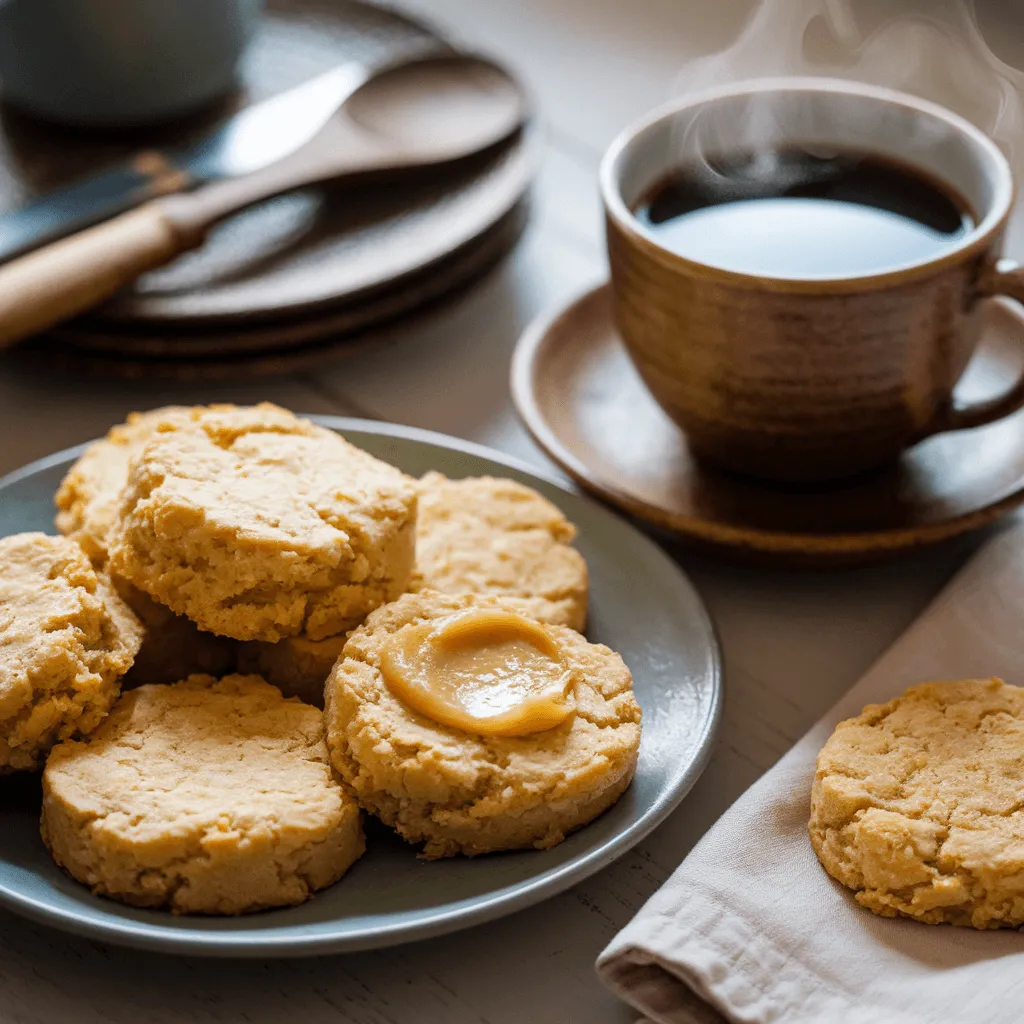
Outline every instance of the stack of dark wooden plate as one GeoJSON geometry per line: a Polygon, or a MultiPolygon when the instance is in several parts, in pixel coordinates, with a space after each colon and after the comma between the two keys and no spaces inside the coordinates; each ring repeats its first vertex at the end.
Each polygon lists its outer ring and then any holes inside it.
{"type": "MultiPolygon", "coordinates": [[[[528,129],[497,151],[411,180],[311,188],[254,207],[217,227],[203,248],[144,278],[112,302],[28,344],[26,355],[61,366],[128,376],[208,377],[277,372],[315,364],[358,343],[373,329],[454,294],[482,276],[514,246],[525,221],[525,197],[534,168],[536,145],[528,129]]],[[[444,43],[432,29],[386,8],[348,0],[269,0],[263,24],[245,58],[242,92],[233,105],[257,102],[349,60],[379,61],[436,49],[444,43]]],[[[6,208],[148,148],[178,148],[201,138],[229,111],[223,107],[188,122],[129,136],[98,137],[32,124],[8,113],[3,117],[4,140],[0,142],[0,207],[6,208]]]]}

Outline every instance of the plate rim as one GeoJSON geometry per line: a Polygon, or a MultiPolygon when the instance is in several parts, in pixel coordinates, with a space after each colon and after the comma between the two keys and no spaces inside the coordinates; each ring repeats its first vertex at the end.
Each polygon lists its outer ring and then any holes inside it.
{"type": "Polygon", "coordinates": [[[393,323],[419,315],[433,304],[480,281],[513,252],[522,237],[529,219],[529,196],[525,196],[486,231],[431,268],[409,276],[402,289],[381,289],[362,300],[338,304],[320,312],[279,322],[232,323],[196,332],[185,325],[178,329],[115,328],[78,319],[48,330],[46,337],[69,349],[74,356],[112,363],[121,362],[145,365],[218,365],[300,354],[306,349],[329,346],[333,351],[356,344],[393,323]],[[120,346],[96,345],[96,339],[119,338],[120,346]],[[209,350],[211,336],[219,343],[226,339],[228,348],[209,350]],[[128,345],[133,346],[133,358],[124,357],[128,345]],[[201,343],[198,351],[189,351],[196,339],[201,343]],[[398,291],[410,293],[399,297],[398,291]]]}
{"type": "Polygon", "coordinates": [[[345,293],[333,293],[266,306],[183,314],[160,312],[113,314],[95,310],[85,318],[85,326],[94,334],[102,334],[105,329],[130,333],[241,331],[287,325],[297,319],[315,319],[380,299],[400,290],[421,276],[428,277],[442,270],[447,262],[463,256],[500,224],[529,194],[539,171],[543,149],[544,132],[531,108],[529,118],[517,134],[495,148],[496,152],[508,150],[508,165],[515,173],[492,198],[489,215],[461,233],[447,250],[401,270],[396,274],[345,293]]]}
{"type": "MultiPolygon", "coordinates": [[[[683,801],[708,765],[722,721],[724,698],[723,662],[718,632],[700,593],[684,570],[656,542],[618,514],[565,485],[555,475],[518,458],[480,444],[421,428],[352,417],[313,414],[304,417],[339,433],[361,432],[440,447],[483,459],[535,479],[591,506],[591,510],[631,532],[635,540],[674,568],[681,585],[690,592],[708,643],[710,697],[693,760],[663,800],[626,828],[540,877],[529,878],[495,892],[472,898],[469,905],[449,904],[433,909],[415,924],[396,922],[346,937],[333,935],[274,937],[254,932],[252,938],[226,930],[208,932],[164,930],[162,925],[130,920],[96,921],[71,911],[54,909],[0,882],[0,906],[35,921],[89,939],[165,953],[226,958],[313,956],[354,952],[397,945],[447,934],[494,920],[542,902],[587,879],[625,854],[658,827],[683,801]]],[[[79,456],[92,440],[40,458],[0,477],[0,494],[13,484],[79,456]]]]}
{"type": "Polygon", "coordinates": [[[542,352],[560,331],[561,323],[582,307],[611,295],[611,283],[608,279],[579,291],[556,308],[542,313],[526,326],[515,346],[510,369],[510,386],[513,403],[523,425],[542,451],[586,492],[672,534],[731,551],[746,551],[768,556],[792,556],[835,563],[835,559],[892,555],[935,545],[988,526],[1024,502],[1024,479],[1009,493],[975,511],[958,515],[937,523],[885,530],[818,534],[739,527],[678,513],[637,497],[603,477],[597,477],[561,441],[542,412],[534,387],[542,352]]]}

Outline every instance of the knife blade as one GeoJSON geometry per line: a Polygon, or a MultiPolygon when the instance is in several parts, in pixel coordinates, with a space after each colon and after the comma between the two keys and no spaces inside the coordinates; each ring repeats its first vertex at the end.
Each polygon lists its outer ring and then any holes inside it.
{"type": "Polygon", "coordinates": [[[64,188],[56,190],[0,216],[0,262],[114,216],[161,195],[187,190],[200,184],[251,173],[277,162],[310,140],[343,103],[374,71],[369,65],[351,61],[301,85],[240,111],[218,130],[191,148],[176,152],[146,151],[128,162],[64,188]]]}

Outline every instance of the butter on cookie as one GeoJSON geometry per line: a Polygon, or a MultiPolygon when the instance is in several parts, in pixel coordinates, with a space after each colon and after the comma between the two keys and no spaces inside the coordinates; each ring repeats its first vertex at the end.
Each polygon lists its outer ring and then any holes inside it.
{"type": "Polygon", "coordinates": [[[558,726],[574,712],[573,702],[568,692],[575,680],[562,655],[558,641],[544,625],[509,609],[475,607],[401,629],[380,649],[380,671],[389,689],[398,699],[431,720],[481,736],[526,736],[558,726]]]}
{"type": "Polygon", "coordinates": [[[629,785],[636,766],[641,732],[640,709],[633,695],[631,675],[619,655],[562,625],[542,625],[552,644],[539,654],[557,652],[559,680],[564,669],[569,683],[558,695],[564,702],[546,728],[517,735],[486,734],[463,718],[464,729],[401,698],[401,687],[390,686],[382,670],[389,650],[434,624],[448,625],[468,613],[508,613],[529,619],[532,603],[516,599],[457,596],[425,591],[407,594],[371,614],[364,625],[352,633],[327,683],[325,715],[328,744],[334,765],[361,804],[413,844],[423,844],[423,855],[429,858],[523,848],[548,849],[615,803],[629,785]]]}

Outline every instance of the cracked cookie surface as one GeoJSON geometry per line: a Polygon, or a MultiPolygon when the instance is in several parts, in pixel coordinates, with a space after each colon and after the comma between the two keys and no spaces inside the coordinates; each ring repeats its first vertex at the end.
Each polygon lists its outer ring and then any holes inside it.
{"type": "Polygon", "coordinates": [[[420,490],[416,566],[410,589],[416,591],[429,589],[451,594],[477,594],[535,599],[534,617],[582,631],[587,618],[588,574],[585,559],[571,544],[577,531],[556,506],[534,490],[510,479],[481,477],[453,480],[433,471],[418,481],[420,490]]]}
{"type": "MultiPolygon", "coordinates": [[[[111,428],[106,437],[88,447],[65,475],[55,499],[58,509],[55,524],[60,531],[78,543],[98,568],[107,565],[109,537],[116,519],[122,491],[127,483],[130,461],[159,431],[189,424],[207,407],[172,406],[129,415],[126,422],[111,428]]],[[[187,617],[177,615],[128,582],[114,578],[114,584],[122,598],[146,627],[143,644],[123,685],[172,682],[194,673],[223,674],[234,665],[233,641],[200,630],[187,617]]],[[[233,406],[216,406],[208,408],[228,410],[233,406]]]]}
{"type": "Polygon", "coordinates": [[[991,679],[920,684],[886,704],[868,706],[861,715],[840,723],[818,756],[811,803],[810,836],[816,853],[829,874],[854,891],[857,901],[879,915],[982,928],[1020,927],[1024,919],[1024,689],[991,679]]]}
{"type": "Polygon", "coordinates": [[[54,742],[95,729],[118,696],[121,676],[130,668],[142,642],[143,628],[102,572],[95,570],[80,547],[69,539],[28,532],[0,539],[0,772],[37,768],[54,742]]]}
{"type": "Polygon", "coordinates": [[[423,855],[429,858],[521,848],[549,848],[611,806],[627,788],[635,770],[640,738],[640,710],[632,691],[632,677],[619,655],[563,626],[548,626],[574,676],[571,692],[577,709],[562,725],[524,737],[479,736],[436,722],[413,711],[389,691],[378,667],[382,646],[404,628],[472,607],[499,607],[529,615],[531,604],[513,599],[446,595],[430,591],[408,595],[372,613],[364,625],[352,633],[327,683],[325,721],[333,764],[364,806],[411,843],[424,843],[423,855]]]}
{"type": "MultiPolygon", "coordinates": [[[[448,593],[520,597],[530,601],[529,615],[541,621],[567,625],[581,631],[586,620],[588,576],[585,560],[570,544],[577,531],[554,505],[531,489],[510,480],[485,477],[451,480],[433,471],[420,479],[416,539],[416,570],[410,583],[410,591],[435,590],[448,593]]],[[[257,672],[285,692],[322,707],[325,682],[342,650],[347,634],[315,642],[303,637],[285,638],[273,644],[256,641],[239,645],[239,670],[257,672]]]]}
{"type": "Polygon", "coordinates": [[[110,569],[177,613],[186,615],[202,629],[239,640],[273,641],[298,634],[317,641],[346,632],[376,607],[406,590],[415,555],[416,484],[397,470],[348,443],[338,435],[267,403],[254,408],[202,409],[188,426],[165,428],[150,438],[130,464],[127,483],[111,538],[110,569]]]}
{"type": "Polygon", "coordinates": [[[180,913],[235,914],[298,903],[338,880],[365,849],[359,809],[334,775],[327,756],[321,712],[296,700],[288,700],[259,677],[234,675],[218,681],[201,675],[167,686],[143,686],[126,694],[98,730],[85,740],[62,743],[52,751],[43,775],[42,834],[57,863],[96,892],[137,906],[164,907],[180,913]]]}
{"type": "Polygon", "coordinates": [[[127,482],[130,459],[142,449],[147,440],[159,432],[162,424],[181,425],[189,423],[198,413],[201,407],[168,406],[142,413],[132,412],[124,423],[112,427],[104,438],[89,445],[64,477],[54,499],[58,509],[55,521],[58,531],[78,542],[95,565],[102,567],[107,561],[110,534],[116,519],[122,490],[127,482]]]}

